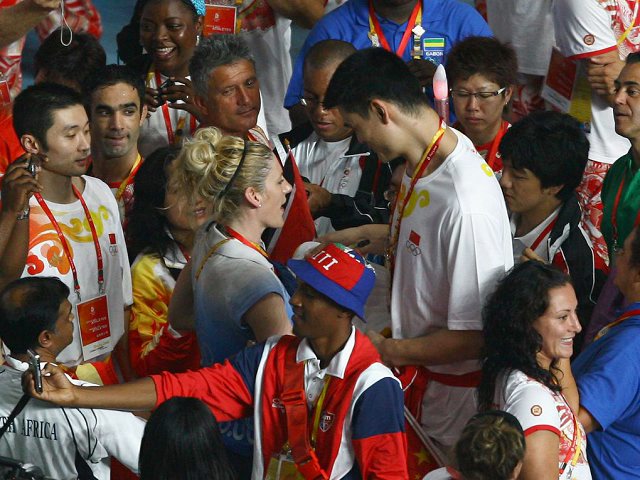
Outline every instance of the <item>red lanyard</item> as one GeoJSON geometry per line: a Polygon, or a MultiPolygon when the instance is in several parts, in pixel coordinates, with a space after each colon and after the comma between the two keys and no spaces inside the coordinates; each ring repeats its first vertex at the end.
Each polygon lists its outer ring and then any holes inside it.
{"type": "Polygon", "coordinates": [[[498,149],[502,138],[508,129],[509,129],[510,125],[507,121],[503,121],[498,132],[492,142],[486,157],[486,162],[493,171],[498,171],[502,169],[502,164],[498,165],[499,157],[498,149]]]}
{"type": "MultiPolygon", "coordinates": [[[[36,193],[34,196],[45,213],[56,231],[66,256],[69,262],[73,277],[74,285],[74,290],[79,300],[81,299],[80,294],[80,286],[77,271],[69,245],[57,221],[40,193],[36,193]]],[[[104,269],[102,253],[94,223],[90,212],[81,194],[74,185],[72,185],[73,191],[75,195],[79,200],[85,213],[91,232],[97,258],[98,278],[99,292],[104,294],[104,269]]]]}
{"type": "MultiPolygon", "coordinates": [[[[390,271],[393,275],[395,260],[395,250],[397,245],[401,224],[405,209],[410,199],[417,181],[421,178],[438,150],[442,139],[446,129],[446,123],[441,119],[440,127],[431,140],[429,147],[425,151],[414,172],[407,192],[403,199],[395,224],[395,229],[392,228],[390,245],[387,253],[390,260],[391,260],[390,271]]],[[[394,210],[391,214],[391,222],[393,222],[397,201],[394,206],[394,210]]]]}
{"type": "MultiPolygon", "coordinates": [[[[188,114],[186,111],[184,116],[179,116],[177,126],[178,136],[176,139],[169,111],[169,105],[165,102],[161,107],[166,129],[169,145],[174,145],[180,143],[180,142],[184,136],[184,132],[186,117],[188,114]]],[[[194,116],[190,114],[190,134],[196,130],[196,122],[194,116]]],[[[156,88],[159,88],[162,79],[158,71],[155,74],[156,88]]]]}
{"type": "Polygon", "coordinates": [[[234,230],[230,227],[226,226],[225,229],[229,235],[242,243],[250,248],[251,248],[259,253],[267,259],[268,259],[268,255],[266,251],[259,245],[249,241],[243,236],[238,232],[234,230]]]}
{"type": "Polygon", "coordinates": [[[601,329],[597,334],[594,339],[594,341],[600,339],[610,331],[610,329],[616,326],[629,318],[633,317],[640,316],[640,309],[633,309],[624,313],[614,321],[610,323],[601,329]]]}
{"type": "Polygon", "coordinates": [[[188,262],[189,262],[191,258],[190,254],[182,244],[177,241],[176,242],[176,243],[179,249],[186,260],[188,262]]]}
{"type": "Polygon", "coordinates": [[[530,248],[533,251],[537,250],[536,249],[547,235],[551,232],[557,221],[557,214],[556,217],[552,220],[531,245],[530,248]]]}
{"type": "Polygon", "coordinates": [[[127,186],[131,183],[142,163],[142,159],[139,153],[135,162],[129,174],[125,180],[120,184],[117,191],[115,195],[116,201],[119,202],[127,186]]]}
{"type": "MultiPolygon", "coordinates": [[[[612,216],[611,221],[613,229],[613,245],[614,253],[618,248],[618,234],[617,213],[623,190],[626,179],[626,172],[625,172],[617,192],[612,210],[612,216]]],[[[634,228],[640,224],[640,210],[639,210],[634,223],[634,228]]]]}
{"type": "MultiPolygon", "coordinates": [[[[412,32],[416,25],[416,20],[421,12],[421,6],[422,0],[418,0],[407,23],[407,26],[404,33],[398,48],[395,53],[398,56],[402,58],[412,32]]],[[[376,35],[378,38],[381,46],[388,51],[392,51],[390,46],[379,23],[373,7],[373,0],[369,0],[369,12],[370,36],[376,35]]],[[[422,22],[419,20],[418,24],[422,22]]]]}

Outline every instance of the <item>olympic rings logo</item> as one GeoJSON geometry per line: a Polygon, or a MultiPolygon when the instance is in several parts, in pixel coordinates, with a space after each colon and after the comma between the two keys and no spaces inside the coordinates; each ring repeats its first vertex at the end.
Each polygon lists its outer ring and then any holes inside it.
{"type": "Polygon", "coordinates": [[[406,243],[405,247],[414,257],[422,254],[421,248],[409,240],[407,240],[406,243]]]}

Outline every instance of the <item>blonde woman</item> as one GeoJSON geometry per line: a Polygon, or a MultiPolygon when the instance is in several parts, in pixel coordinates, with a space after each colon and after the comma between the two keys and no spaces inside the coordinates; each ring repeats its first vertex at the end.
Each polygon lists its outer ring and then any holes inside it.
{"type": "MultiPolygon", "coordinates": [[[[271,336],[291,333],[289,296],[275,273],[261,242],[261,235],[266,228],[282,226],[286,197],[292,187],[283,177],[281,165],[268,147],[260,143],[224,135],[215,127],[200,129],[192,139],[186,142],[176,162],[174,179],[179,191],[204,200],[213,206],[212,220],[205,223],[197,233],[191,259],[179,277],[170,306],[169,320],[176,329],[192,327],[194,320],[203,366],[221,362],[240,351],[251,341],[260,342],[271,336]]],[[[237,469],[251,468],[252,440],[252,418],[221,425],[221,432],[232,462],[237,469]]]]}

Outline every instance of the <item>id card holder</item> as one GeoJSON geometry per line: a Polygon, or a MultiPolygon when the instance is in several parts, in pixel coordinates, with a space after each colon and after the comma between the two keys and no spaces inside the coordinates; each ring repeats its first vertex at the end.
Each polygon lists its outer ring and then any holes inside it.
{"type": "Polygon", "coordinates": [[[237,10],[236,6],[207,3],[205,6],[205,13],[203,35],[207,36],[219,34],[232,34],[236,33],[237,17],[237,10]]]}
{"type": "Polygon", "coordinates": [[[270,460],[265,476],[265,480],[304,480],[304,478],[297,468],[295,463],[290,453],[280,453],[282,454],[273,455],[270,460]]]}
{"type": "Polygon", "coordinates": [[[431,62],[435,65],[438,66],[443,63],[445,47],[445,38],[441,37],[427,38],[429,37],[421,37],[422,49],[422,58],[431,62]]]}
{"type": "Polygon", "coordinates": [[[76,316],[80,330],[83,356],[85,360],[89,360],[103,354],[109,353],[112,349],[112,347],[107,298],[106,295],[100,295],[91,299],[81,302],[76,305],[76,316]]]}

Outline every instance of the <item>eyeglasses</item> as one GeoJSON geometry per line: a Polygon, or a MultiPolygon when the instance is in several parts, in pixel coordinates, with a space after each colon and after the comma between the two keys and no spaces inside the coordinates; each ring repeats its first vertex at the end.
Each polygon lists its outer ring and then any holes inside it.
{"type": "Polygon", "coordinates": [[[485,101],[493,98],[502,94],[506,91],[506,86],[496,91],[490,91],[470,92],[463,90],[458,90],[450,89],[450,93],[453,98],[457,98],[462,100],[466,100],[470,97],[475,97],[476,100],[481,101],[485,101]]]}
{"type": "Polygon", "coordinates": [[[325,109],[323,101],[319,101],[317,97],[303,96],[301,99],[301,104],[305,107],[310,109],[313,110],[319,105],[321,109],[325,109]]]}

